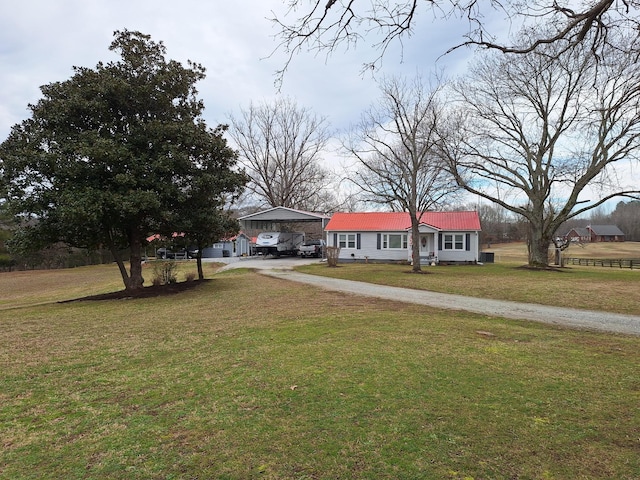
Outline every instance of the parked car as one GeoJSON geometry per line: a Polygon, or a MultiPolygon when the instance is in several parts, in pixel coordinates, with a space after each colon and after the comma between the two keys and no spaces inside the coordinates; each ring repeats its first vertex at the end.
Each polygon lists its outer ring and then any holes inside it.
{"type": "Polygon", "coordinates": [[[319,239],[317,240],[309,240],[299,247],[299,256],[306,257],[313,256],[317,258],[323,257],[326,246],[325,240],[319,239]]]}
{"type": "Polygon", "coordinates": [[[194,258],[197,254],[197,250],[193,251],[188,251],[184,248],[176,250],[172,250],[165,248],[160,248],[156,250],[156,258],[163,259],[181,259],[194,258]]]}

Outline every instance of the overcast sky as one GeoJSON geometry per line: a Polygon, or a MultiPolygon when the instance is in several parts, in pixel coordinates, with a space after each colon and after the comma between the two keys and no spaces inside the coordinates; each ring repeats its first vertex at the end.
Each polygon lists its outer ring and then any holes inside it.
{"type": "MultiPolygon", "coordinates": [[[[285,0],[246,0],[224,1],[183,0],[179,2],[163,0],[0,0],[0,142],[6,138],[11,126],[29,117],[27,105],[41,99],[39,86],[53,82],[67,80],[73,75],[72,66],[95,67],[99,61],[119,60],[108,48],[115,30],[127,29],[140,31],[165,44],[168,58],[185,63],[189,59],[204,65],[208,77],[197,85],[205,107],[205,119],[210,127],[227,122],[229,114],[237,115],[252,102],[268,101],[278,94],[274,85],[275,72],[283,67],[285,59],[282,51],[270,56],[276,46],[276,29],[269,19],[284,12],[285,0]]],[[[337,132],[358,121],[363,110],[380,97],[374,78],[369,74],[362,76],[362,64],[377,58],[378,52],[363,44],[355,49],[338,51],[328,58],[304,52],[296,56],[285,76],[280,94],[294,98],[299,104],[326,118],[337,132]]],[[[448,77],[461,73],[475,52],[463,49],[442,57],[444,52],[461,41],[467,24],[434,20],[429,12],[422,11],[417,14],[418,27],[411,38],[405,39],[403,49],[397,44],[385,54],[380,74],[412,76],[419,72],[426,77],[432,72],[443,70],[448,77]]],[[[502,15],[485,18],[491,32],[508,27],[502,15]]],[[[326,166],[334,170],[339,168],[338,156],[328,153],[326,166]]]]}
{"type": "MultiPolygon", "coordinates": [[[[229,113],[237,114],[252,101],[259,102],[273,98],[277,93],[274,86],[275,72],[284,65],[284,56],[280,52],[268,58],[276,46],[275,28],[268,18],[285,10],[283,0],[251,0],[219,1],[183,0],[179,2],[162,0],[23,0],[0,2],[0,142],[6,138],[12,125],[28,117],[27,105],[41,98],[39,86],[56,81],[65,81],[73,75],[72,66],[95,67],[98,62],[116,60],[117,56],[108,50],[115,30],[136,30],[151,35],[154,41],[163,41],[167,49],[167,58],[184,62],[188,59],[201,63],[207,70],[207,78],[197,86],[206,108],[205,119],[210,126],[226,122],[229,113]]],[[[363,44],[361,48],[345,52],[341,49],[329,58],[305,53],[297,55],[284,79],[281,94],[291,96],[301,105],[328,119],[334,129],[344,129],[359,119],[360,113],[379,95],[372,75],[361,76],[361,64],[375,58],[378,54],[363,44]]],[[[398,45],[384,57],[382,73],[414,75],[418,70],[424,74],[444,68],[453,75],[472,52],[461,52],[436,61],[444,51],[461,38],[451,23],[434,22],[424,14],[420,21],[420,34],[405,43],[402,60],[398,45]]]]}

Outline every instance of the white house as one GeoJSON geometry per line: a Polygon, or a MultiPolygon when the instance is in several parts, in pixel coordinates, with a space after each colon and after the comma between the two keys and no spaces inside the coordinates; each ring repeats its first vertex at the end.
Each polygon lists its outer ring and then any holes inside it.
{"type": "MultiPolygon", "coordinates": [[[[405,212],[364,212],[360,213],[335,213],[326,226],[327,245],[340,247],[340,260],[404,261],[412,261],[411,244],[411,222],[409,214],[405,212]]],[[[424,212],[420,220],[420,253],[421,263],[433,262],[470,263],[479,261],[481,228],[478,212],[472,211],[461,211],[457,212],[424,212]]]]}

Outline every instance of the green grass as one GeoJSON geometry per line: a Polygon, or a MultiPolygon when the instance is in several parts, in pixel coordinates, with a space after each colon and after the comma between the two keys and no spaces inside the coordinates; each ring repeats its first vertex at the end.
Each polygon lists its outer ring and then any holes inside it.
{"type": "MultiPolygon", "coordinates": [[[[601,242],[598,243],[573,244],[561,254],[565,257],[587,258],[610,259],[636,259],[640,258],[640,242],[601,242]]],[[[496,263],[507,262],[526,263],[527,257],[527,247],[525,243],[521,242],[515,242],[511,243],[493,243],[490,248],[485,244],[482,245],[482,251],[493,252],[496,263]]],[[[550,253],[553,254],[553,249],[550,247],[550,253]]]]}
{"type": "MultiPolygon", "coordinates": [[[[87,266],[70,269],[0,272],[0,309],[34,305],[34,304],[68,300],[94,295],[123,290],[124,286],[121,275],[114,263],[110,265],[87,266]]],[[[178,281],[184,281],[186,274],[198,275],[195,261],[176,261],[178,281]]],[[[143,274],[146,286],[151,286],[154,274],[154,261],[143,264],[143,274]]],[[[216,263],[204,263],[203,267],[205,274],[215,272],[220,265],[216,263]]]]}
{"type": "MultiPolygon", "coordinates": [[[[225,272],[181,295],[150,299],[42,304],[32,297],[33,305],[0,310],[0,478],[169,479],[173,478],[268,479],[581,479],[635,479],[640,477],[640,338],[553,328],[548,326],[312,290],[243,270],[225,272]]],[[[99,275],[95,275],[93,290],[104,288],[99,275]]],[[[51,299],[51,292],[42,291],[43,298],[51,299]]]]}

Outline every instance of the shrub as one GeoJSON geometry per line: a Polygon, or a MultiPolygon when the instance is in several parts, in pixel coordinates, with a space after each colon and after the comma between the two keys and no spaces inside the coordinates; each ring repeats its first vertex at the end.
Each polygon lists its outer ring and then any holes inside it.
{"type": "Polygon", "coordinates": [[[152,285],[161,285],[177,283],[177,263],[172,260],[154,261],[153,270],[153,274],[152,285]]]}
{"type": "Polygon", "coordinates": [[[329,267],[335,267],[337,266],[339,257],[340,249],[339,247],[327,247],[327,263],[329,267]]]}

